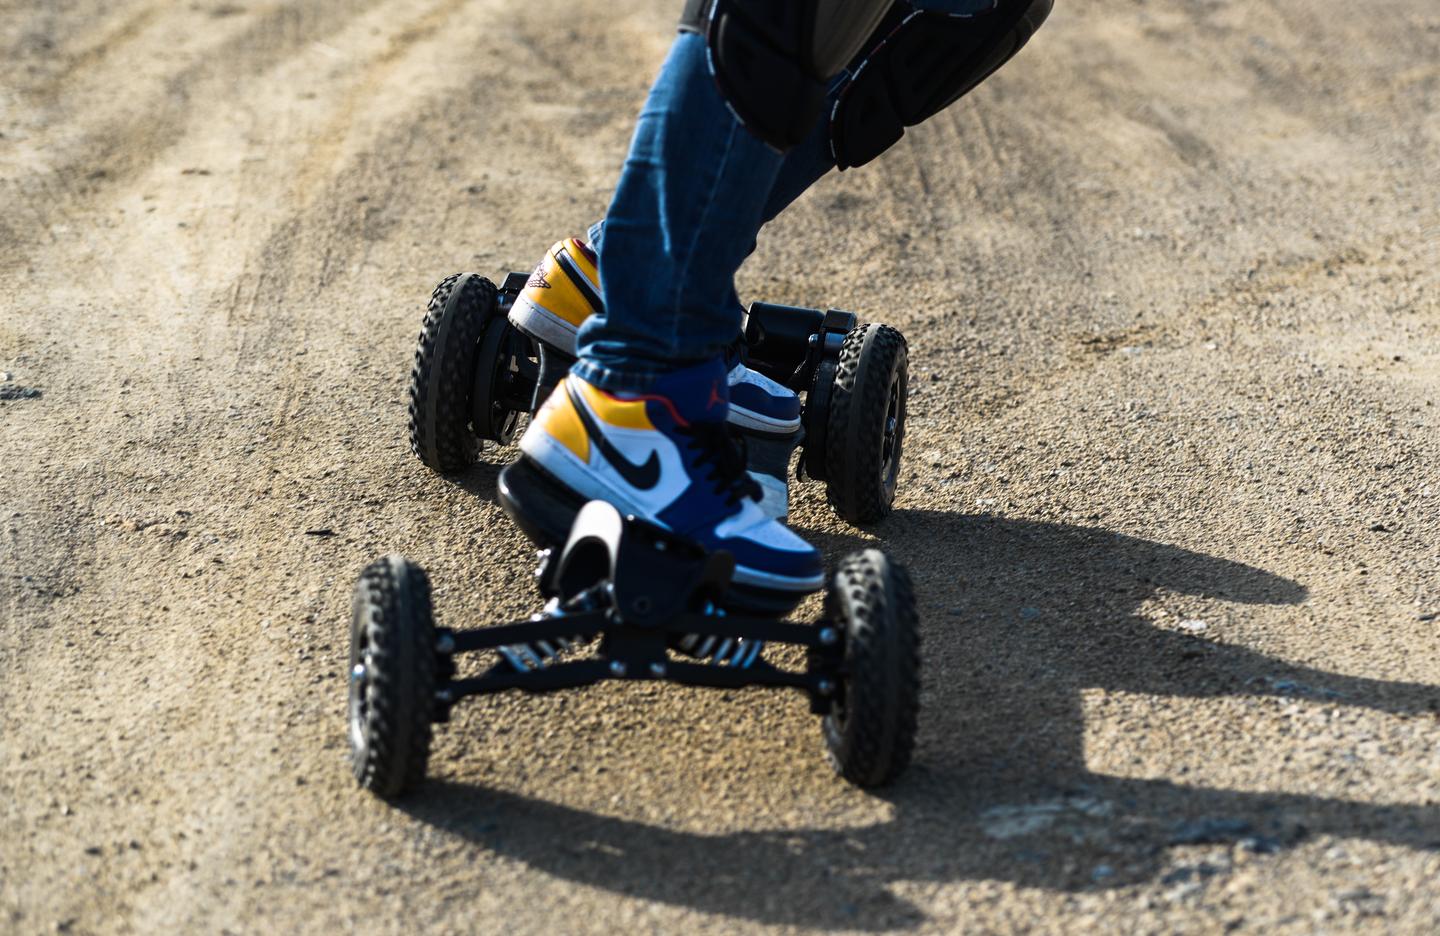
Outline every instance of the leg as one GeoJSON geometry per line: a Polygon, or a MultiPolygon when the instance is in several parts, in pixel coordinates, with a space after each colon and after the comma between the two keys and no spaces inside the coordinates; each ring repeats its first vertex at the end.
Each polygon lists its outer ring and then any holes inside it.
{"type": "Polygon", "coordinates": [[[784,158],[738,125],[708,75],[703,38],[692,34],[679,35],[643,110],[619,186],[606,217],[605,232],[598,249],[604,308],[579,329],[577,373],[595,385],[609,390],[645,390],[657,374],[719,355],[739,332],[738,306],[732,301],[734,277],[764,219],[766,207],[784,158]]]}
{"type": "MultiPolygon", "coordinates": [[[[740,333],[740,310],[732,300],[734,276],[759,228],[783,158],[738,123],[709,78],[703,38],[685,33],[676,40],[642,112],[598,250],[600,306],[577,329],[578,362],[537,411],[519,444],[524,458],[502,475],[501,495],[516,516],[563,515],[583,500],[602,499],[637,517],[651,520],[712,550],[726,550],[736,562],[729,599],[782,613],[824,581],[819,552],[766,514],[728,421],[731,407],[725,350],[740,333]],[[525,497],[550,508],[525,508],[525,497]]],[[[532,282],[535,293],[553,293],[544,260],[532,282]]],[[[587,277],[579,244],[556,271],[571,263],[587,277]]]]}

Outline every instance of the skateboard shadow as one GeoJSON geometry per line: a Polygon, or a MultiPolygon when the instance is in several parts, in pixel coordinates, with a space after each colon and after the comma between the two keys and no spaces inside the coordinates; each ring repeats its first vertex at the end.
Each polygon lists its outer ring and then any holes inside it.
{"type": "MultiPolygon", "coordinates": [[[[911,929],[925,920],[920,908],[893,892],[896,883],[996,880],[1060,891],[1098,890],[1163,877],[1167,883],[1216,873],[1202,864],[1178,877],[1168,850],[1184,844],[1236,844],[1249,853],[1278,852],[1316,833],[1440,849],[1440,806],[1419,804],[1380,805],[1319,796],[1244,792],[1095,774],[1086,768],[1081,690],[1094,688],[1175,697],[1286,696],[1394,713],[1440,711],[1440,688],[1346,676],[1159,627],[1140,615],[1140,605],[1158,594],[1201,596],[1243,605],[1298,605],[1307,595],[1302,585],[1242,563],[1087,527],[918,511],[897,511],[880,529],[888,548],[911,567],[921,599],[925,683],[919,742],[912,771],[882,796],[894,807],[892,820],[862,828],[761,831],[709,836],[608,817],[465,783],[434,782],[401,807],[420,820],[562,879],[708,913],[807,929],[911,929]],[[752,881],[768,882],[761,892],[744,889],[752,881]]],[[[833,556],[859,541],[806,531],[833,556]]]]}

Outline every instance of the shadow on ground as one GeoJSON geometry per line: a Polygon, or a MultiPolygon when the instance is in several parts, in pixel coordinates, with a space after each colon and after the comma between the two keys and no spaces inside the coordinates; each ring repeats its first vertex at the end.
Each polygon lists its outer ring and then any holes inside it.
{"type": "MultiPolygon", "coordinates": [[[[1433,686],[1355,678],[1295,665],[1242,648],[1158,628],[1138,614],[1139,605],[1159,591],[1215,598],[1241,605],[1295,605],[1307,596],[1302,585],[1247,565],[1087,527],[898,510],[881,531],[888,546],[912,567],[927,612],[922,626],[926,681],[916,766],[885,796],[894,806],[892,821],[859,829],[752,832],[707,837],[597,815],[464,783],[434,782],[403,807],[421,820],[563,879],[710,913],[807,928],[908,929],[925,919],[917,907],[889,893],[890,883],[988,879],[1069,891],[1119,886],[1174,873],[1167,850],[1182,844],[1233,843],[1260,853],[1282,850],[1318,833],[1440,849],[1440,806],[1373,804],[1294,794],[1259,794],[1096,775],[1085,768],[1080,690],[1094,688],[1167,696],[1276,695],[1305,697],[1398,714],[1440,710],[1440,690],[1433,686]],[[772,882],[765,894],[741,893],[725,870],[745,867],[748,879],[772,882]],[[1035,833],[996,836],[996,823],[1035,833]]],[[[847,538],[807,532],[833,556],[853,545],[847,538]]]]}

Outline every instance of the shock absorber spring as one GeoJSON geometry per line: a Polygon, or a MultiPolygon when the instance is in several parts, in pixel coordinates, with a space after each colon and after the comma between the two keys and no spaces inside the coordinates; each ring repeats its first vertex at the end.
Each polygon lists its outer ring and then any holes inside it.
{"type": "MultiPolygon", "coordinates": [[[[537,670],[549,664],[562,654],[573,649],[584,641],[580,636],[500,646],[497,653],[517,672],[528,672],[537,670]]],[[[531,616],[533,621],[566,617],[567,609],[561,606],[558,599],[552,598],[541,612],[531,616]]]]}
{"type": "MultiPolygon", "coordinates": [[[[758,660],[764,647],[764,641],[751,638],[722,638],[711,635],[703,635],[691,633],[684,636],[675,643],[674,648],[685,654],[713,665],[748,669],[758,660]]],[[[707,616],[724,617],[725,611],[708,602],[703,610],[707,616]]]]}

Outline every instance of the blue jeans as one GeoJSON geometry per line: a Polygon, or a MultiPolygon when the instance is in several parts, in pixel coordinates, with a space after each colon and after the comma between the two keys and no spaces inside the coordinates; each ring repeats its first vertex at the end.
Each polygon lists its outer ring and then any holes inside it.
{"type": "Polygon", "coordinates": [[[592,245],[598,253],[604,311],[588,320],[579,331],[577,373],[590,382],[611,391],[645,391],[657,376],[717,356],[739,336],[742,308],[734,289],[734,274],[752,250],[760,227],[834,166],[823,123],[817,125],[810,141],[782,156],[741,126],[724,102],[708,71],[704,38],[689,32],[678,35],[642,110],[621,179],[602,225],[591,230],[592,245]]]}
{"type": "MultiPolygon", "coordinates": [[[[739,124],[709,75],[704,38],[682,32],[674,43],[643,108],[619,184],[604,221],[590,232],[598,256],[604,309],[579,329],[576,373],[593,384],[614,391],[644,392],[659,375],[719,356],[739,336],[743,310],[734,288],[734,275],[753,248],[760,229],[834,166],[825,119],[820,120],[804,143],[781,156],[739,124]]],[[[914,5],[962,15],[991,8],[993,0],[924,0],[914,5]]]]}

